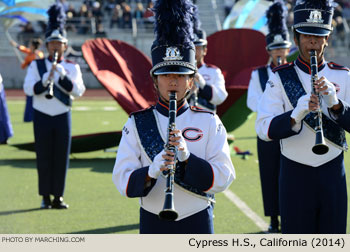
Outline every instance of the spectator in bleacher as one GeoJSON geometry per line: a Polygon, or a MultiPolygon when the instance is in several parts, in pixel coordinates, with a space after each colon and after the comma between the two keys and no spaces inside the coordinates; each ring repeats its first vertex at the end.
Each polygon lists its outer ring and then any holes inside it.
{"type": "Polygon", "coordinates": [[[143,23],[144,9],[143,4],[139,2],[138,4],[137,2],[136,8],[133,14],[133,16],[136,20],[138,25],[141,25],[143,23]]]}
{"type": "Polygon", "coordinates": [[[67,18],[66,25],[66,30],[69,31],[75,32],[77,31],[76,27],[77,23],[77,19],[78,15],[76,11],[75,10],[74,6],[71,4],[70,4],[66,13],[67,18]]]}
{"type": "Polygon", "coordinates": [[[131,28],[132,26],[132,16],[130,4],[129,6],[125,1],[123,4],[122,2],[123,14],[123,18],[122,16],[123,21],[122,28],[131,28]]]}
{"type": "Polygon", "coordinates": [[[100,2],[96,1],[93,3],[92,14],[95,19],[96,27],[96,31],[98,26],[101,22],[102,24],[103,18],[103,13],[101,9],[101,5],[100,2]]]}
{"type": "Polygon", "coordinates": [[[144,13],[144,23],[146,28],[151,28],[151,29],[153,28],[154,18],[154,14],[152,10],[154,5],[152,1],[150,2],[149,2],[146,9],[144,13]]]}
{"type": "Polygon", "coordinates": [[[104,9],[107,15],[110,16],[111,16],[116,5],[116,0],[108,0],[106,4],[105,5],[104,9]]]}
{"type": "Polygon", "coordinates": [[[336,42],[344,43],[345,39],[345,29],[344,22],[346,22],[346,21],[343,17],[343,9],[341,5],[339,4],[338,3],[334,9],[333,20],[337,39],[332,42],[336,42]]]}
{"type": "Polygon", "coordinates": [[[96,36],[96,38],[99,37],[107,37],[107,33],[105,31],[102,23],[99,23],[96,28],[95,38],[96,36]]]}
{"type": "Polygon", "coordinates": [[[112,12],[110,19],[110,27],[111,29],[114,27],[115,23],[119,29],[120,27],[121,29],[123,20],[122,19],[123,15],[123,11],[120,4],[116,4],[112,12]]]}
{"type": "Polygon", "coordinates": [[[88,8],[86,4],[82,4],[80,10],[78,14],[79,19],[80,19],[79,23],[79,27],[78,32],[80,34],[87,34],[89,30],[91,25],[90,24],[90,19],[92,18],[92,14],[90,10],[88,8]]]}

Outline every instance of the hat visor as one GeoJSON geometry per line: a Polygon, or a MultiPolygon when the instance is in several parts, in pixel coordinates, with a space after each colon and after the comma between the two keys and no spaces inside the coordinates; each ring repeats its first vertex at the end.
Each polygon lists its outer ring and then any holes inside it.
{"type": "Polygon", "coordinates": [[[46,37],[46,42],[57,41],[59,41],[63,43],[67,43],[68,40],[66,38],[62,37],[48,37],[47,39],[46,37]]]}
{"type": "Polygon", "coordinates": [[[329,35],[331,31],[327,29],[323,28],[315,27],[298,27],[300,28],[296,28],[296,31],[302,34],[318,36],[327,36],[329,35]]]}
{"type": "Polygon", "coordinates": [[[172,66],[164,66],[157,69],[153,72],[154,75],[158,75],[173,74],[185,74],[187,75],[196,73],[193,70],[182,66],[170,65],[172,66]]]}
{"type": "Polygon", "coordinates": [[[283,42],[285,43],[280,43],[272,44],[267,46],[267,50],[282,49],[287,49],[291,47],[291,43],[289,42],[283,42]]]}
{"type": "Polygon", "coordinates": [[[194,41],[194,45],[197,46],[203,46],[207,45],[207,41],[205,40],[197,40],[199,41],[194,41]]]}

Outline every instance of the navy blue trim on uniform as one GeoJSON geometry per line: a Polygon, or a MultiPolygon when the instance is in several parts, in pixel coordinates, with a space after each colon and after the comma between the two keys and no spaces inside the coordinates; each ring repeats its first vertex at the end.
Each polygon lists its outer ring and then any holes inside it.
{"type": "Polygon", "coordinates": [[[198,91],[198,96],[202,97],[203,98],[204,98],[209,101],[210,100],[212,99],[213,95],[213,90],[211,85],[207,85],[207,84],[201,89],[200,87],[198,91]]]}
{"type": "Polygon", "coordinates": [[[293,131],[291,125],[291,116],[292,110],[287,112],[286,112],[273,118],[270,124],[268,131],[268,137],[271,139],[282,139],[287,138],[291,136],[299,134],[302,128],[297,132],[293,131]]]}
{"type": "Polygon", "coordinates": [[[294,66],[294,62],[290,62],[276,67],[273,69],[272,70],[273,74],[274,73],[282,69],[288,68],[292,66],[294,66]]]}
{"type": "Polygon", "coordinates": [[[350,70],[350,69],[344,66],[340,65],[337,64],[333,62],[329,62],[328,64],[327,62],[328,67],[335,70],[345,70],[349,72],[350,70]]]}
{"type": "MultiPolygon", "coordinates": [[[[349,104],[343,101],[339,101],[342,103],[343,107],[340,113],[337,113],[337,118],[335,118],[336,122],[345,130],[348,132],[350,132],[350,108],[349,104]]],[[[331,111],[330,113],[332,113],[331,111]]]]}
{"type": "Polygon", "coordinates": [[[201,189],[199,190],[205,191],[209,190],[213,185],[214,177],[213,170],[210,164],[206,160],[199,158],[195,155],[191,153],[189,157],[184,178],[183,181],[187,184],[191,185],[196,188],[201,189]]]}
{"type": "MultiPolygon", "coordinates": [[[[288,98],[291,104],[294,108],[297,106],[298,100],[300,97],[306,94],[301,82],[294,67],[279,69],[278,71],[283,87],[288,98]]],[[[332,142],[336,145],[343,149],[347,149],[347,145],[345,136],[345,132],[338,124],[331,120],[325,115],[323,113],[322,120],[323,130],[325,138],[332,142]]],[[[316,121],[314,118],[315,114],[311,112],[307,114],[303,120],[306,124],[310,126],[310,128],[314,129],[316,125],[316,121]]]]}
{"type": "Polygon", "coordinates": [[[46,91],[47,89],[47,87],[45,87],[42,85],[42,81],[41,80],[39,81],[38,82],[34,84],[34,90],[33,88],[34,94],[38,95],[46,91]]]}
{"type": "Polygon", "coordinates": [[[211,111],[195,106],[190,106],[190,109],[195,112],[206,113],[210,113],[208,114],[216,115],[211,111]]]}
{"type": "Polygon", "coordinates": [[[73,88],[73,84],[71,80],[66,76],[65,76],[61,79],[60,77],[59,82],[59,83],[67,92],[71,92],[73,88]]]}
{"type": "MultiPolygon", "coordinates": [[[[163,115],[167,117],[169,116],[169,106],[165,102],[160,99],[159,98],[158,102],[155,107],[158,112],[163,115]]],[[[181,103],[177,104],[177,111],[176,116],[179,116],[186,111],[189,107],[188,103],[187,102],[185,98],[181,103]]]]}
{"type": "MultiPolygon", "coordinates": [[[[298,67],[299,69],[308,74],[311,74],[311,68],[309,64],[310,63],[305,62],[299,55],[298,57],[295,61],[295,63],[298,67]]],[[[323,70],[326,65],[324,62],[324,60],[323,59],[320,63],[319,61],[318,67],[318,71],[319,71],[323,70]]]]}
{"type": "Polygon", "coordinates": [[[129,178],[126,194],[127,194],[127,197],[132,197],[130,198],[137,197],[143,197],[147,196],[155,184],[155,179],[151,179],[151,182],[149,186],[145,186],[145,180],[148,174],[149,167],[147,166],[148,167],[143,167],[132,172],[132,173],[129,178]]]}
{"type": "Polygon", "coordinates": [[[262,66],[264,67],[261,67],[257,69],[258,71],[259,79],[261,88],[264,93],[266,86],[266,84],[267,83],[269,76],[268,78],[268,73],[267,66],[262,66]]]}

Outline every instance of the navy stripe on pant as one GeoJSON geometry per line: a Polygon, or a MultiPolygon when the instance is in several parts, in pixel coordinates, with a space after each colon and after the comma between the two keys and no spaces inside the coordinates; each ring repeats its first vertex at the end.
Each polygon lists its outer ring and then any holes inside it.
{"type": "Polygon", "coordinates": [[[39,195],[46,195],[63,196],[64,192],[66,174],[69,164],[69,157],[71,141],[71,112],[69,112],[55,116],[49,116],[34,109],[34,118],[33,122],[34,128],[35,144],[37,159],[37,165],[39,181],[39,195]]]}
{"type": "Polygon", "coordinates": [[[342,153],[334,159],[318,167],[313,167],[301,164],[288,159],[281,154],[280,191],[280,199],[281,221],[282,233],[297,234],[337,234],[346,232],[347,210],[347,194],[345,170],[342,153]]]}
{"type": "Polygon", "coordinates": [[[269,142],[261,140],[258,136],[257,141],[258,157],[259,163],[260,177],[264,209],[265,216],[277,216],[280,214],[279,207],[279,184],[280,162],[280,145],[279,140],[269,141],[269,142]]]}
{"type": "Polygon", "coordinates": [[[186,218],[182,219],[178,221],[168,221],[160,220],[158,215],[156,215],[145,210],[141,206],[140,211],[140,234],[214,234],[213,219],[213,213],[212,208],[210,205],[209,207],[197,213],[186,218]]]}

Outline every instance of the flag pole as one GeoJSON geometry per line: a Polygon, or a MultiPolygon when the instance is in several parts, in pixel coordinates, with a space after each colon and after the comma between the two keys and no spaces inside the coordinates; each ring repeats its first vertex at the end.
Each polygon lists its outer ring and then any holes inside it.
{"type": "MultiPolygon", "coordinates": [[[[23,60],[23,59],[18,50],[12,46],[11,46],[13,49],[16,55],[18,60],[19,60],[20,64],[22,64],[23,60]]],[[[8,31],[8,29],[5,29],[5,34],[7,38],[9,41],[9,42],[13,40],[8,31]]]]}

